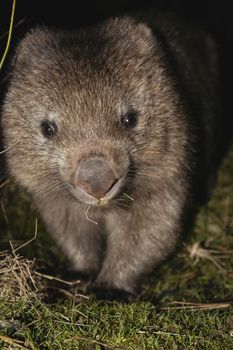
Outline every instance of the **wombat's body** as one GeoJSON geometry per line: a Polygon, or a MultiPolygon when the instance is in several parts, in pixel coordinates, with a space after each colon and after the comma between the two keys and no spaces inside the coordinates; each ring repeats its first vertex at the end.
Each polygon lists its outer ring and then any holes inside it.
{"type": "MultiPolygon", "coordinates": [[[[203,142],[211,148],[213,140],[213,127],[216,110],[216,56],[213,43],[207,35],[171,17],[158,14],[154,16],[129,16],[109,19],[98,25],[72,32],[39,28],[26,35],[18,47],[13,64],[9,86],[3,107],[2,120],[8,167],[15,179],[31,193],[50,232],[76,270],[96,277],[96,283],[107,288],[118,289],[133,293],[141,278],[167,257],[174,248],[182,225],[184,210],[190,197],[190,185],[195,169],[195,156],[200,134],[203,142]]],[[[204,161],[207,148],[201,147],[204,161]]],[[[210,166],[205,161],[206,169],[210,166]]]]}

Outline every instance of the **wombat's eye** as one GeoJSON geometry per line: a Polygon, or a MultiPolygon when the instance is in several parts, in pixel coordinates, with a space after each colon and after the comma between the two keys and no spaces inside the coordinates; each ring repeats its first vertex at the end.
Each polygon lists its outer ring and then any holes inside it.
{"type": "Polygon", "coordinates": [[[121,119],[121,123],[126,127],[128,128],[132,128],[136,126],[138,119],[138,112],[136,111],[130,111],[126,113],[127,114],[122,115],[121,119]]]}
{"type": "Polygon", "coordinates": [[[55,136],[57,132],[57,126],[54,122],[44,121],[41,124],[41,128],[43,136],[47,138],[51,138],[55,136]]]}

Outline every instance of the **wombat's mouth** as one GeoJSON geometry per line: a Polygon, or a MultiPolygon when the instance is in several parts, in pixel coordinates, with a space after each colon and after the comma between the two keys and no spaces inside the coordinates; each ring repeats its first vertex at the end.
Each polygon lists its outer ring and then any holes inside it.
{"type": "Polygon", "coordinates": [[[75,187],[70,184],[69,186],[69,190],[73,197],[83,204],[85,205],[96,206],[102,206],[106,207],[113,198],[115,198],[121,193],[121,189],[123,188],[125,181],[126,176],[122,176],[120,179],[116,179],[112,185],[109,189],[107,193],[103,196],[94,197],[81,187],[79,186],[75,186],[75,187]]]}

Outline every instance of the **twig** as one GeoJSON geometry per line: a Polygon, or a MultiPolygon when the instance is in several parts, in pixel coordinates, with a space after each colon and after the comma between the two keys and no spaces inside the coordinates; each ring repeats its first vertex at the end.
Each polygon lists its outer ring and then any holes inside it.
{"type": "MultiPolygon", "coordinates": [[[[20,246],[15,249],[14,248],[14,252],[16,252],[26,246],[37,238],[38,228],[38,222],[37,217],[35,221],[35,226],[34,237],[29,240],[28,241],[24,243],[20,246]]],[[[11,243],[10,241],[11,247],[13,247],[12,243],[11,245],[12,241],[11,243]]]]}
{"type": "Polygon", "coordinates": [[[208,260],[214,264],[222,273],[228,272],[224,269],[222,260],[221,259],[227,258],[232,252],[233,251],[222,251],[214,249],[202,248],[200,242],[196,242],[186,248],[189,254],[190,258],[194,260],[194,264],[198,263],[200,259],[204,259],[208,260]]]}
{"type": "MultiPolygon", "coordinates": [[[[182,334],[176,333],[167,332],[161,331],[154,331],[150,332],[151,334],[164,335],[169,336],[173,336],[186,337],[188,336],[189,338],[189,335],[182,334]]],[[[139,334],[145,334],[148,332],[146,331],[138,331],[139,334]]],[[[198,336],[193,336],[196,338],[202,338],[204,337],[198,336]]]]}
{"type": "Polygon", "coordinates": [[[189,302],[176,301],[169,303],[172,305],[176,304],[181,306],[162,307],[161,306],[160,310],[177,310],[182,309],[189,310],[187,309],[194,310],[206,310],[223,309],[230,307],[233,302],[221,303],[197,303],[189,302]]]}
{"type": "Polygon", "coordinates": [[[3,201],[1,201],[0,204],[4,219],[8,227],[9,227],[9,222],[5,208],[3,201]]]}
{"type": "Polygon", "coordinates": [[[92,339],[87,338],[85,337],[79,336],[75,336],[64,340],[64,343],[66,343],[76,339],[78,340],[82,340],[92,344],[96,344],[101,346],[106,347],[113,350],[125,350],[125,348],[119,347],[114,347],[108,344],[104,343],[103,342],[92,339]]]}
{"type": "Polygon", "coordinates": [[[89,218],[88,214],[90,207],[90,205],[89,205],[85,213],[86,219],[91,222],[97,225],[99,223],[95,221],[93,221],[93,220],[89,218]]]}
{"type": "Polygon", "coordinates": [[[41,273],[37,271],[34,271],[35,274],[41,277],[45,278],[49,280],[54,280],[70,286],[75,286],[75,285],[80,283],[81,281],[79,280],[71,282],[73,281],[67,281],[51,275],[41,273]]]}
{"type": "Polygon", "coordinates": [[[9,49],[12,33],[14,18],[16,2],[16,0],[13,0],[12,5],[12,7],[11,16],[9,29],[7,42],[6,47],[1,60],[0,63],[0,70],[1,70],[7,54],[9,49]]]}
{"type": "MultiPolygon", "coordinates": [[[[23,23],[26,19],[26,17],[23,18],[13,26],[13,30],[20,26],[22,23],[23,25],[23,23]]],[[[9,30],[0,36],[0,40],[1,40],[8,35],[9,31],[9,30]]]]}
{"type": "Polygon", "coordinates": [[[10,179],[8,179],[6,180],[0,184],[0,190],[2,188],[10,182],[10,179]]]}
{"type": "Polygon", "coordinates": [[[6,336],[4,336],[0,335],[0,340],[1,340],[6,343],[10,344],[14,346],[16,346],[21,349],[28,350],[29,348],[22,345],[20,344],[24,344],[24,342],[19,340],[15,340],[6,336]]]}

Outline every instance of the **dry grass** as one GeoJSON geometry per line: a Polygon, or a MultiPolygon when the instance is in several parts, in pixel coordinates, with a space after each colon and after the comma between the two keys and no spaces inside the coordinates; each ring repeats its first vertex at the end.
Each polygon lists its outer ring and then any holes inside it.
{"type": "Polygon", "coordinates": [[[233,250],[228,250],[223,248],[221,249],[211,249],[208,245],[209,242],[205,242],[205,245],[203,246],[200,241],[197,241],[186,247],[190,259],[196,264],[201,260],[207,260],[214,264],[223,274],[227,274],[232,276],[233,278],[233,274],[231,270],[229,270],[225,269],[225,267],[224,260],[228,260],[233,253],[233,250]]]}
{"type": "Polygon", "coordinates": [[[34,296],[42,289],[43,285],[41,277],[35,273],[35,261],[29,260],[13,252],[11,253],[6,251],[0,253],[0,297],[9,299],[14,300],[21,298],[30,299],[34,296]]]}
{"type": "Polygon", "coordinates": [[[53,289],[60,293],[62,293],[65,298],[72,299],[75,304],[76,297],[78,301],[81,298],[88,299],[88,296],[77,291],[80,284],[80,280],[68,281],[56,276],[39,272],[39,267],[36,259],[30,260],[19,254],[13,248],[12,252],[6,251],[0,252],[0,298],[15,301],[24,299],[27,300],[31,300],[34,298],[40,298],[47,297],[48,292],[53,289]]]}

